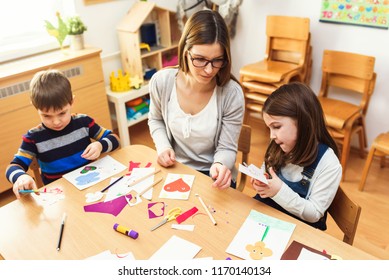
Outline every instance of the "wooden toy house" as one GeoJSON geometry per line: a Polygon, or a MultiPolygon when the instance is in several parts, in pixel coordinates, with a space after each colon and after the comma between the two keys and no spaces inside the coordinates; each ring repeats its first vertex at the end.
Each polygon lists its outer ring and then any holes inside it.
{"type": "Polygon", "coordinates": [[[174,12],[163,8],[158,7],[155,3],[140,1],[134,4],[118,25],[117,28],[121,57],[122,66],[125,72],[129,74],[130,78],[135,76],[144,77],[148,71],[157,71],[168,65],[177,64],[177,46],[181,35],[174,12]]]}

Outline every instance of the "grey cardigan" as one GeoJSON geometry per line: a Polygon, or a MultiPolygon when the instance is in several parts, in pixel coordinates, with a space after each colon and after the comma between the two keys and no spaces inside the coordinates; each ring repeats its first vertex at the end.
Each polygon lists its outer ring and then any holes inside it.
{"type": "MultiPolygon", "coordinates": [[[[244,114],[244,97],[242,89],[238,83],[231,79],[224,87],[217,87],[217,104],[218,112],[217,129],[214,141],[215,150],[213,162],[220,162],[233,171],[235,165],[238,142],[244,114]]],[[[150,110],[148,120],[149,129],[157,150],[158,154],[164,150],[174,147],[172,134],[168,126],[168,112],[167,114],[168,105],[178,70],[177,68],[166,68],[155,73],[149,83],[150,101],[150,110]]],[[[212,161],[207,168],[209,169],[212,164],[212,161]]],[[[236,178],[236,169],[233,175],[236,178]]]]}

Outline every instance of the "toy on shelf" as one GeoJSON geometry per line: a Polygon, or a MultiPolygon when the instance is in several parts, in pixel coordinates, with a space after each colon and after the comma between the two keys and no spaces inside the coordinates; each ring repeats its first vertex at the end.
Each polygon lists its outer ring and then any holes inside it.
{"type": "Polygon", "coordinates": [[[119,92],[128,91],[132,88],[139,89],[142,83],[143,83],[143,79],[140,79],[137,75],[133,77],[130,78],[128,74],[123,75],[122,70],[118,69],[118,77],[115,77],[115,73],[113,72],[111,73],[110,78],[110,89],[114,92],[119,92]]]}
{"type": "Polygon", "coordinates": [[[142,97],[126,102],[126,111],[127,119],[130,120],[136,120],[138,119],[149,112],[149,108],[150,100],[148,97],[142,97]],[[133,106],[128,106],[131,105],[133,106]]]}
{"type": "Polygon", "coordinates": [[[140,49],[143,50],[141,49],[146,49],[150,52],[151,51],[150,46],[149,44],[145,43],[140,43],[140,49]]]}

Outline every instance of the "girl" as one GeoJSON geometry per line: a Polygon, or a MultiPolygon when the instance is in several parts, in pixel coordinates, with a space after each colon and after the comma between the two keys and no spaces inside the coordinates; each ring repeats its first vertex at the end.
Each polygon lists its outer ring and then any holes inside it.
{"type": "Polygon", "coordinates": [[[256,199],[280,210],[322,230],[326,230],[326,212],[336,194],[341,178],[342,170],[338,157],[338,152],[336,144],[326,128],[322,109],[318,99],[312,90],[307,86],[301,83],[296,82],[282,86],[271,94],[266,101],[263,108],[263,117],[265,124],[269,127],[271,141],[265,154],[264,165],[269,178],[268,185],[251,178],[251,184],[257,192],[256,199]]]}

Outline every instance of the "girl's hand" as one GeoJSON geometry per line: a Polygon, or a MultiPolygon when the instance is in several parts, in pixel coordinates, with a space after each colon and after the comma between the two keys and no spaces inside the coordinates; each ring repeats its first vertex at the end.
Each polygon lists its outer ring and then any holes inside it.
{"type": "Polygon", "coordinates": [[[100,156],[102,149],[103,148],[101,143],[97,141],[95,141],[87,146],[87,148],[86,148],[81,156],[81,157],[86,159],[89,160],[94,160],[98,158],[100,156]]]}
{"type": "Polygon", "coordinates": [[[174,165],[176,161],[174,149],[169,148],[158,155],[157,161],[158,163],[159,164],[164,167],[168,167],[174,165]]]}
{"type": "Polygon", "coordinates": [[[251,178],[251,183],[253,187],[257,192],[260,196],[262,198],[272,197],[276,195],[281,188],[283,183],[283,182],[276,174],[273,169],[274,168],[270,168],[269,170],[270,176],[271,174],[272,179],[268,179],[270,177],[266,172],[265,175],[268,180],[268,184],[266,184],[258,180],[251,178]]]}
{"type": "Polygon", "coordinates": [[[230,170],[225,166],[220,163],[215,162],[217,163],[213,163],[210,169],[210,172],[211,178],[215,180],[213,184],[212,183],[212,187],[216,187],[220,189],[225,189],[231,186],[231,179],[232,175],[230,170]]]}
{"type": "MultiPolygon", "coordinates": [[[[19,190],[38,190],[38,189],[34,180],[31,176],[27,174],[24,174],[20,176],[14,184],[13,187],[13,191],[15,195],[19,200],[20,196],[19,190]]],[[[37,193],[38,195],[40,194],[38,193],[37,193]]]]}

